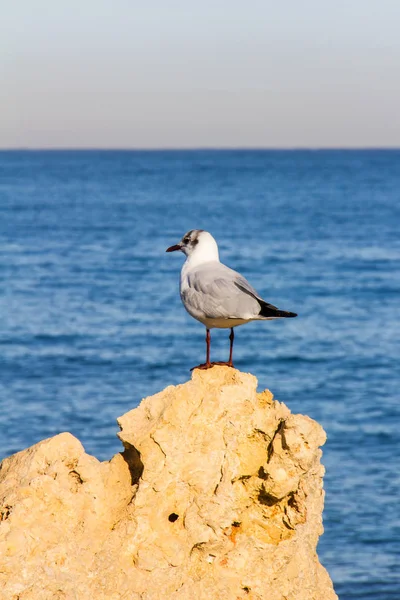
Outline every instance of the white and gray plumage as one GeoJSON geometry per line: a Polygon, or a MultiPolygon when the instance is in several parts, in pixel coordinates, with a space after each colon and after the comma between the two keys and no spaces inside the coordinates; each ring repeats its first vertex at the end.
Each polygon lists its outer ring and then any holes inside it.
{"type": "Polygon", "coordinates": [[[233,328],[254,320],[269,320],[278,318],[297,317],[295,313],[280,310],[271,304],[266,303],[242,275],[226,266],[220,262],[217,243],[210,233],[202,230],[191,230],[185,234],[179,243],[170,247],[165,251],[169,252],[181,250],[187,257],[181,271],[180,288],[180,295],[185,308],[190,315],[205,325],[207,331],[206,340],[207,347],[206,362],[194,368],[209,368],[216,364],[222,364],[233,367],[232,356],[234,335],[233,328]],[[210,363],[210,332],[211,328],[231,328],[229,362],[219,363],[210,363]]]}

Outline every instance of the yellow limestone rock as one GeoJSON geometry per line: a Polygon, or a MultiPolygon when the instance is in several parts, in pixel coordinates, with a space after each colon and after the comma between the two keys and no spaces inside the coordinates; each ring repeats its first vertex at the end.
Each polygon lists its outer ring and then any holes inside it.
{"type": "Polygon", "coordinates": [[[195,371],[192,380],[143,400],[140,406],[118,419],[125,451],[102,463],[85,453],[79,441],[66,432],[5,459],[0,466],[0,600],[166,600],[229,599],[302,600],[336,600],[329,576],[317,558],[316,547],[322,528],[323,490],[319,447],[326,441],[323,429],[308,417],[293,414],[267,391],[256,394],[257,381],[254,376],[224,367],[214,367],[207,371],[195,371]]]}

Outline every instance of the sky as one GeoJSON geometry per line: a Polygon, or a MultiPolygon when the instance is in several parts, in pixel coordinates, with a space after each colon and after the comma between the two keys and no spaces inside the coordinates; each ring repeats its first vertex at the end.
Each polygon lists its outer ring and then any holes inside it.
{"type": "Polygon", "coordinates": [[[400,0],[196,0],[55,0],[0,0],[0,148],[158,148],[243,147],[289,148],[298,147],[400,147],[400,0]]]}

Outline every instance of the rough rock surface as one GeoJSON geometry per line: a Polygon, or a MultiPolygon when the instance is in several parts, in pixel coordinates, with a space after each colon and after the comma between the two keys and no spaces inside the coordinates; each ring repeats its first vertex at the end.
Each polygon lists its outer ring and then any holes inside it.
{"type": "Polygon", "coordinates": [[[192,380],[143,400],[140,406],[118,419],[125,451],[102,463],[85,453],[79,441],[66,432],[3,460],[0,467],[0,600],[165,600],[229,599],[304,600],[332,600],[336,598],[329,575],[319,562],[315,549],[322,530],[323,493],[319,446],[326,440],[323,428],[306,416],[292,415],[286,406],[274,400],[269,390],[256,394],[257,380],[252,376],[223,366],[204,371],[195,371],[192,380]]]}

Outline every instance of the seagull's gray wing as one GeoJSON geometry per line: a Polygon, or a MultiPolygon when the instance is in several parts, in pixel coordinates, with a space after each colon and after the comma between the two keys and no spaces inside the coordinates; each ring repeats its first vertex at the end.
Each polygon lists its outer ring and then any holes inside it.
{"type": "Polygon", "coordinates": [[[200,265],[188,273],[188,287],[182,291],[182,298],[185,304],[189,305],[194,311],[201,313],[207,318],[246,319],[255,318],[260,313],[261,305],[258,299],[262,301],[257,293],[242,275],[220,263],[214,262],[200,265]]]}

